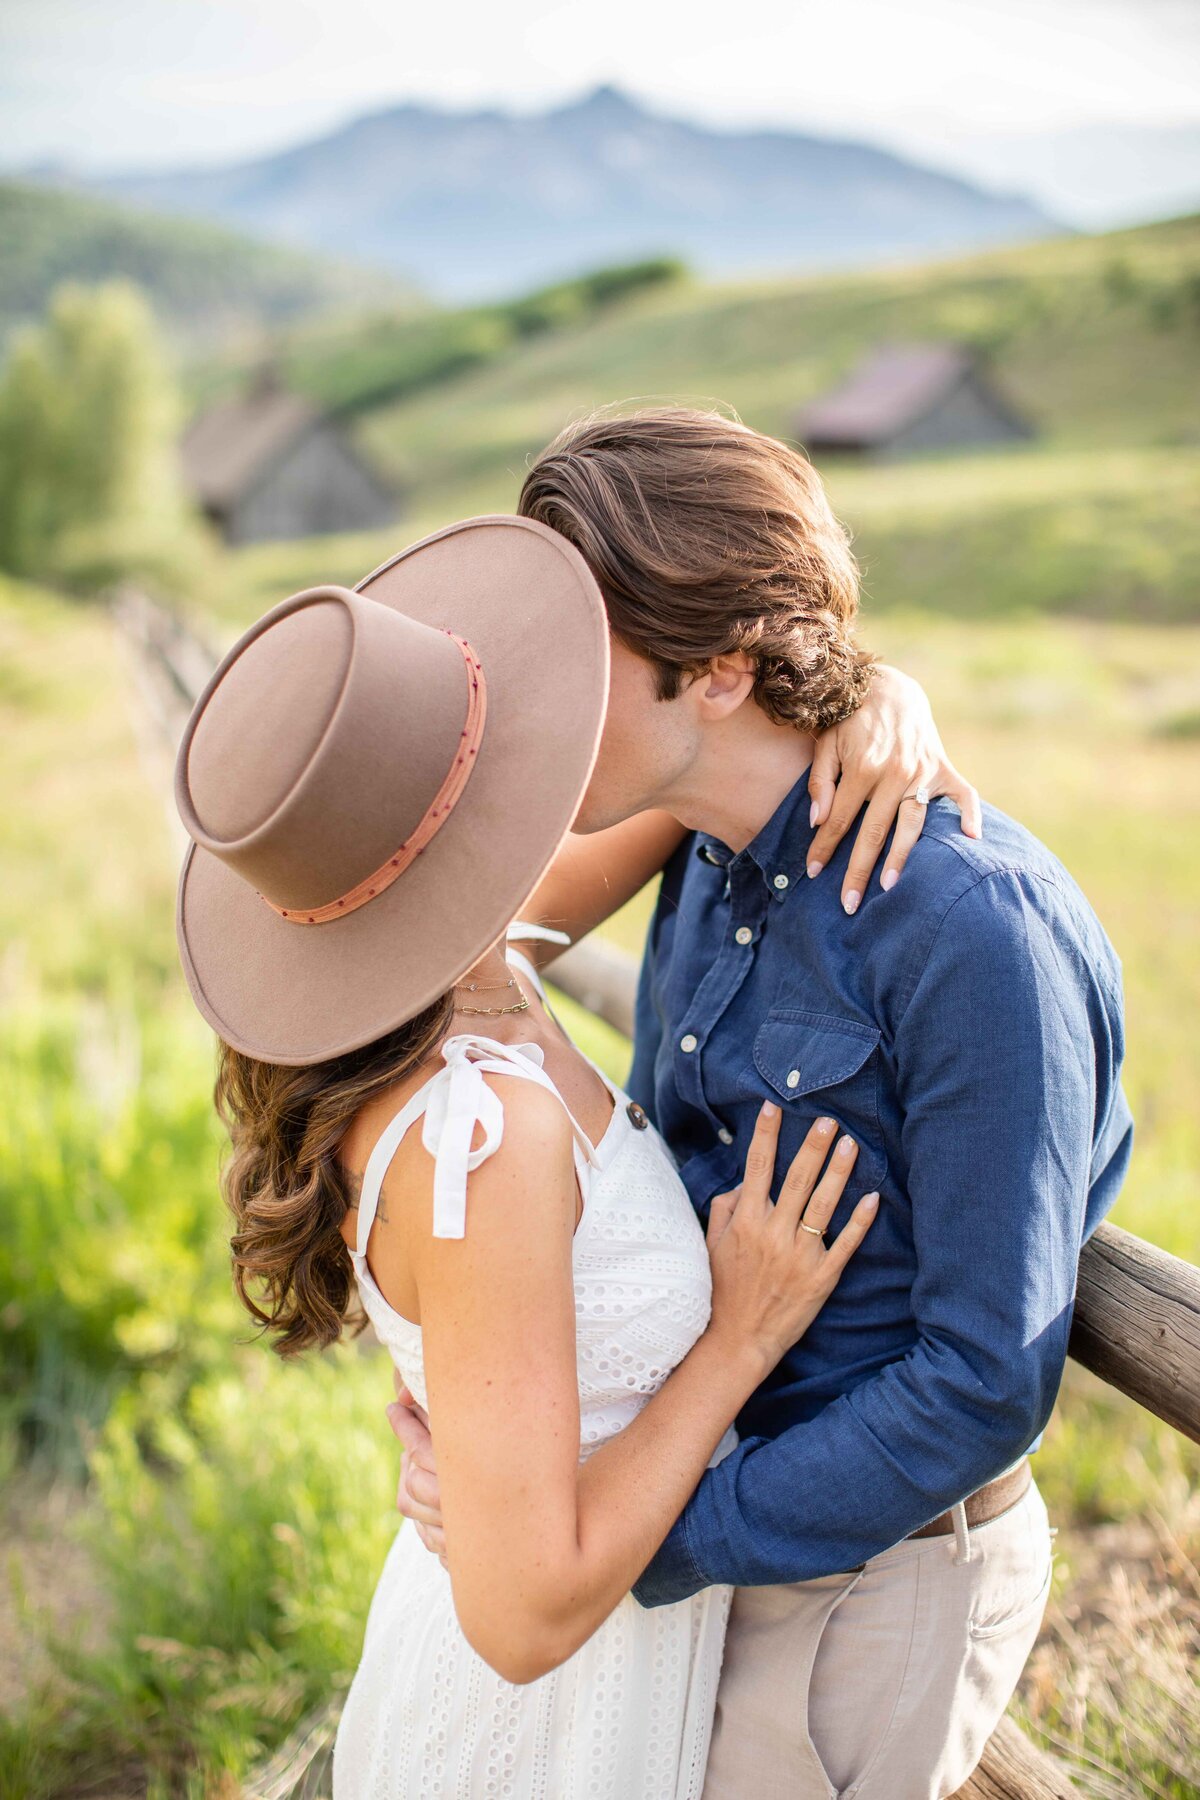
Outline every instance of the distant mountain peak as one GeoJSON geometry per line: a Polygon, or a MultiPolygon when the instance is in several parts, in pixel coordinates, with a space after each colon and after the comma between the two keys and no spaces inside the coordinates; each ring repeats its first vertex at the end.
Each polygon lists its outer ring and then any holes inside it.
{"type": "Polygon", "coordinates": [[[602,83],[555,110],[550,116],[561,116],[565,114],[598,116],[605,119],[634,117],[643,118],[647,116],[646,109],[636,100],[619,87],[611,83],[602,83]]]}
{"type": "Polygon", "coordinates": [[[221,220],[267,237],[357,261],[401,269],[438,298],[469,302],[521,291],[604,265],[666,254],[681,257],[704,276],[813,272],[905,257],[915,259],[1043,236],[1055,227],[1032,203],[992,193],[869,146],[784,131],[718,130],[645,104],[616,83],[604,80],[561,105],[530,114],[498,111],[493,105],[455,112],[407,102],[280,153],[221,168],[133,176],[103,183],[106,190],[146,207],[221,220]]]}

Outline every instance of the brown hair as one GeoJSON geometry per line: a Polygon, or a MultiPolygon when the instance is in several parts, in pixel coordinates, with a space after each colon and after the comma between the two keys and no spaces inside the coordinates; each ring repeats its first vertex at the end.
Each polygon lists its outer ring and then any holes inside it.
{"type": "Polygon", "coordinates": [[[657,667],[659,698],[675,698],[685,675],[696,674],[718,655],[742,650],[758,659],[754,698],[774,722],[817,732],[852,715],[869,689],[871,656],[856,646],[852,633],[859,597],[858,574],[846,531],[834,516],[817,472],[801,452],[716,411],[665,405],[615,417],[603,408],[568,426],[536,457],[523,483],[517,511],[554,528],[577,547],[598,578],[614,635],[657,667]]]}
{"type": "Polygon", "coordinates": [[[349,1252],[339,1229],[351,1197],[337,1151],[361,1107],[428,1058],[450,1028],[454,994],[450,991],[413,1019],[367,1046],[318,1064],[293,1068],[253,1059],[221,1040],[214,1098],[219,1115],[230,1133],[233,1152],[222,1173],[222,1187],[236,1225],[231,1241],[234,1281],[240,1299],[263,1329],[277,1334],[274,1347],[284,1356],[334,1342],[348,1327],[356,1335],[366,1321],[361,1314],[347,1316],[354,1288],[349,1252]]]}

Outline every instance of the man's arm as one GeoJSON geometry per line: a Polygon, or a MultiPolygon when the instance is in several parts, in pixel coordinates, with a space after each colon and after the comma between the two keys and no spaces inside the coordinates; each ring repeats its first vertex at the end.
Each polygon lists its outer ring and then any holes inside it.
{"type": "Polygon", "coordinates": [[[1112,1003],[1075,949],[1068,921],[1037,878],[1002,871],[985,877],[948,909],[897,1029],[894,1042],[918,1271],[912,1297],[920,1335],[913,1352],[776,1439],[749,1438],[707,1474],[633,1592],[646,1605],[669,1603],[715,1583],[766,1584],[812,1578],[854,1567],[894,1544],[1017,1460],[1046,1424],[1061,1379],[1093,1167],[1127,1151],[1128,1120],[1119,1088],[1120,1045],[1112,1003]],[[1107,1121],[1107,1139],[1094,1146],[1096,1121],[1107,1121]]]}

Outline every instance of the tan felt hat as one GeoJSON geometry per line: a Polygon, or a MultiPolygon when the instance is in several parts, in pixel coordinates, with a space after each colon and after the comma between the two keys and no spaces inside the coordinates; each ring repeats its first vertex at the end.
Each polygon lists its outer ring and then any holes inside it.
{"type": "Polygon", "coordinates": [[[460,979],[519,913],[569,829],[593,769],[608,700],[609,640],[601,591],[580,552],[547,525],[515,516],[487,515],[461,520],[413,544],[350,590],[328,585],[299,592],[264,615],[225,656],[193,709],[177,755],[175,800],[190,837],[178,889],[177,935],[186,978],[199,1010],[222,1038],[256,1059],[308,1065],[366,1044],[412,1018],[460,979]]]}

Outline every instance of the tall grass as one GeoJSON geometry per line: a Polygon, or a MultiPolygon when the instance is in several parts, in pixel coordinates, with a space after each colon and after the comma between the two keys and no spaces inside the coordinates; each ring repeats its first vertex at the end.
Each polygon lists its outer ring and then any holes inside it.
{"type": "MultiPolygon", "coordinates": [[[[0,1612],[0,1689],[19,1696],[0,1717],[0,1791],[29,1796],[138,1794],[233,1799],[241,1771],[349,1678],[374,1580],[393,1532],[396,1453],[381,1410],[391,1391],[386,1361],[353,1346],[284,1367],[250,1337],[231,1293],[211,1091],[212,1044],[182,992],[172,934],[176,847],[168,827],[165,760],[140,732],[129,677],[107,619],[29,587],[0,583],[0,1283],[0,1466],[15,1544],[3,1573],[20,1581],[29,1512],[16,1493],[75,1493],[73,1586],[0,1612]],[[51,1662],[6,1686],[5,1616],[52,1646],[51,1662]]],[[[1124,964],[1129,1022],[1128,1086],[1139,1125],[1134,1162],[1116,1217],[1135,1231],[1199,1261],[1200,1077],[1200,736],[1200,629],[1194,621],[1195,542],[1184,516],[1189,452],[1160,441],[1180,428],[1181,323],[1151,326],[1147,295],[1192,270],[1194,230],[1139,237],[1138,307],[1118,283],[1093,319],[1084,302],[1104,288],[1095,245],[1056,245],[951,271],[749,292],[681,286],[628,303],[618,329],[601,319],[552,334],[429,399],[379,414],[376,427],[426,468],[407,538],[465,512],[511,507],[523,456],[590,395],[690,387],[697,366],[758,425],[784,422],[786,393],[817,379],[880,323],[910,327],[1008,305],[1012,378],[1043,384],[1061,423],[1076,402],[1087,428],[1015,457],[835,474],[834,495],[857,532],[871,590],[867,634],[928,686],[952,753],[991,799],[1026,821],[1068,863],[1104,919],[1124,964]],[[1132,448],[1103,435],[1109,417],[1128,416],[1132,448]],[[1128,366],[1103,374],[1122,341],[1128,366]]],[[[1155,1610],[1164,1583],[1190,1594],[1187,1554],[1147,1561],[1130,1600],[1112,1572],[1119,1549],[1156,1517],[1180,1540],[1200,1452],[1075,1369],[1037,1464],[1077,1574],[1095,1531],[1109,1531],[1101,1575],[1060,1586],[1061,1621],[1033,1664],[1024,1702],[1031,1721],[1078,1752],[1178,1800],[1193,1777],[1164,1719],[1198,1668],[1194,1639],[1155,1610]]],[[[354,580],[396,544],[394,535],[247,550],[231,560],[218,606],[229,630],[313,579],[354,580]]],[[[567,1005],[567,1022],[612,1076],[626,1076],[628,1045],[567,1005]]],[[[653,900],[646,892],[609,924],[612,937],[637,951],[653,900]]]]}

